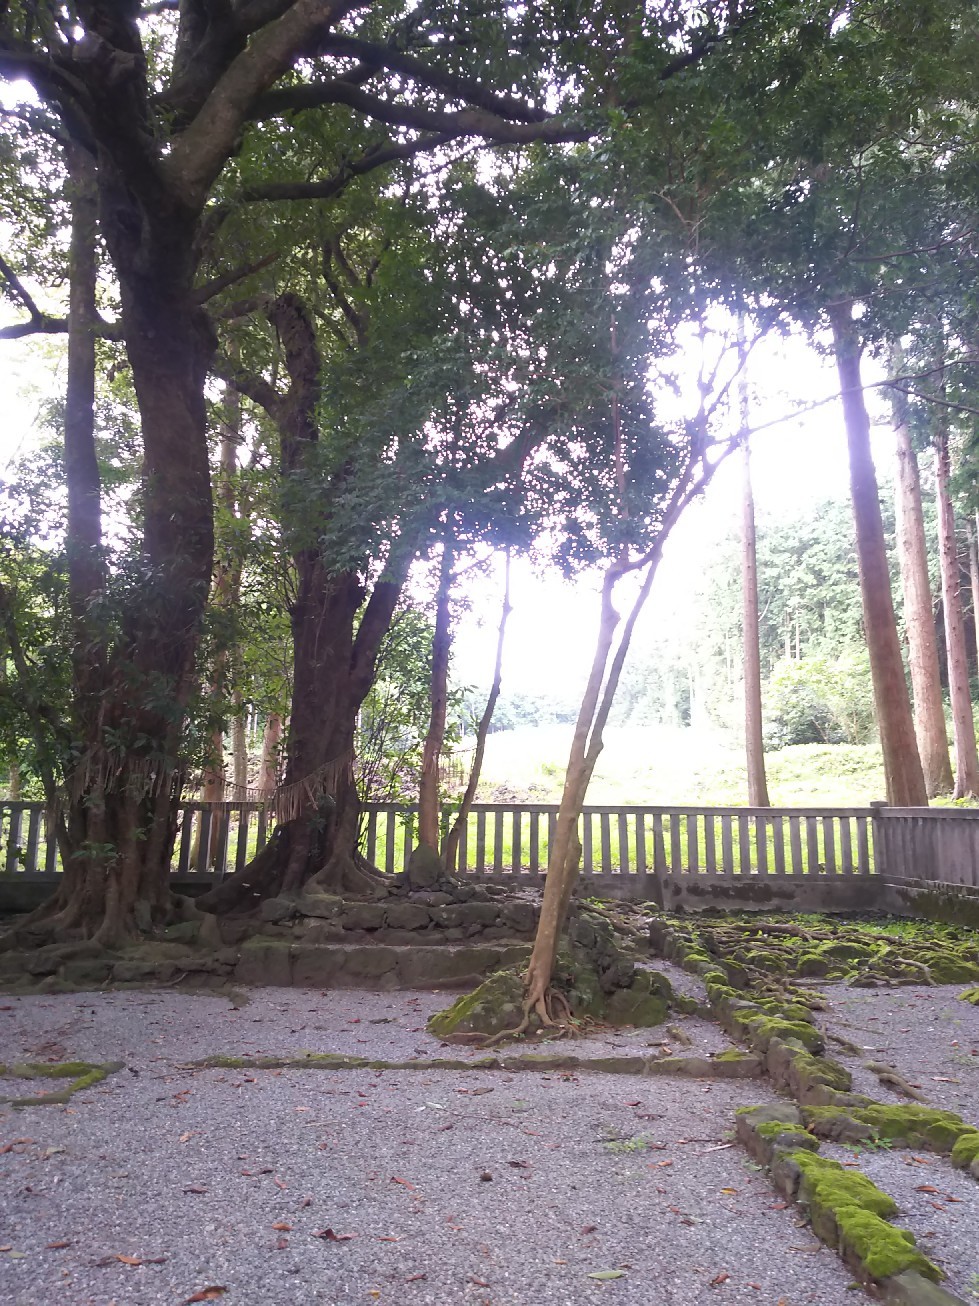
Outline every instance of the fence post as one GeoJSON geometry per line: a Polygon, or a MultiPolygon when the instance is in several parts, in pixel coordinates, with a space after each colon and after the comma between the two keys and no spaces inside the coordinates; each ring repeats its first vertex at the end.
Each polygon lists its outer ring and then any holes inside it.
{"type": "Polygon", "coordinates": [[[883,800],[872,800],[869,805],[871,810],[871,823],[873,834],[873,848],[874,870],[877,875],[883,876],[888,870],[888,858],[885,849],[884,821],[888,803],[883,800]]]}

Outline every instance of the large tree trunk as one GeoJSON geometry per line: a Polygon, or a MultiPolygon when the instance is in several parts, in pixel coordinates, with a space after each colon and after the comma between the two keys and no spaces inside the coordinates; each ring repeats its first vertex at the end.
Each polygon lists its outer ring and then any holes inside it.
{"type": "Polygon", "coordinates": [[[954,512],[951,499],[949,442],[946,410],[941,410],[934,420],[934,434],[938,527],[949,686],[952,714],[955,761],[954,798],[979,797],[979,761],[971,699],[954,512]]]}
{"type": "Polygon", "coordinates": [[[898,806],[926,806],[928,800],[917,744],[893,606],[877,480],[870,445],[870,426],[860,374],[861,346],[850,303],[831,305],[829,313],[841,390],[849,454],[851,492],[854,515],[865,630],[870,658],[876,716],[881,741],[888,803],[898,806]]]}
{"type": "Polygon", "coordinates": [[[511,610],[510,599],[510,579],[511,561],[509,550],[506,556],[503,606],[499,625],[492,683],[485,707],[478,723],[472,762],[466,788],[455,820],[445,842],[443,858],[446,869],[450,874],[455,871],[461,837],[477,792],[489,729],[500,693],[502,680],[502,666],[506,627],[511,610]]]}
{"type": "Polygon", "coordinates": [[[280,894],[296,895],[315,877],[317,887],[334,892],[372,890],[371,870],[356,851],[359,805],[353,774],[354,742],[357,715],[371,685],[379,646],[389,625],[407,573],[407,564],[390,572],[376,583],[358,626],[355,622],[364,600],[363,584],[355,573],[329,574],[320,556],[312,552],[300,557],[298,592],[291,611],[294,651],[294,679],[284,781],[275,803],[279,824],[269,844],[242,873],[229,877],[198,902],[206,909],[221,912],[255,906],[261,899],[280,894]]]}
{"type": "Polygon", "coordinates": [[[451,591],[454,556],[451,514],[445,528],[436,597],[436,609],[432,645],[432,658],[430,682],[430,720],[423,746],[421,772],[419,780],[419,811],[418,842],[438,853],[440,840],[439,763],[444,743],[448,693],[448,676],[451,648],[451,591]]]}
{"type": "MultiPolygon", "coordinates": [[[[745,722],[746,756],[749,806],[770,807],[765,766],[763,733],[756,534],[753,496],[750,469],[750,451],[748,441],[745,437],[743,448],[742,553],[745,722]]],[[[742,429],[747,429],[747,412],[742,412],[742,429]]]]}
{"type": "Polygon", "coordinates": [[[169,871],[181,782],[182,733],[201,621],[209,589],[213,550],[213,526],[203,388],[213,345],[210,328],[193,295],[193,224],[182,211],[143,214],[126,194],[106,182],[107,168],[101,177],[103,229],[120,281],[123,331],[140,412],[143,443],[143,537],[138,593],[123,613],[121,635],[96,692],[90,682],[80,682],[76,691],[81,747],[79,760],[68,780],[67,823],[72,853],[58,897],[57,928],[89,936],[106,945],[120,942],[164,919],[170,901],[169,871]]]}
{"type": "MultiPolygon", "coordinates": [[[[359,806],[353,771],[356,717],[371,686],[380,645],[389,626],[408,571],[412,550],[401,541],[357,622],[365,597],[365,585],[357,571],[331,569],[317,542],[298,549],[294,555],[295,595],[290,607],[293,653],[293,696],[288,735],[285,778],[276,800],[278,825],[268,845],[241,873],[231,876],[198,901],[207,910],[219,912],[253,908],[265,897],[298,894],[315,875],[317,886],[335,892],[372,890],[375,876],[356,850],[359,806]]],[[[299,297],[286,293],[270,307],[268,315],[282,347],[291,384],[287,394],[262,400],[280,432],[283,475],[301,471],[319,436],[317,422],[321,360],[311,316],[299,297]]],[[[342,493],[346,472],[342,468],[335,476],[331,492],[342,493]]],[[[324,492],[323,518],[329,517],[329,490],[324,492]]]]}
{"type": "Polygon", "coordinates": [[[102,226],[120,281],[123,332],[140,410],[143,444],[143,542],[136,596],[125,606],[112,652],[107,652],[105,626],[98,630],[98,596],[102,591],[100,490],[94,442],[94,207],[83,155],[69,157],[74,187],[68,385],[65,432],[69,503],[67,548],[75,632],[73,716],[78,760],[67,778],[65,804],[65,871],[55,897],[23,924],[29,935],[92,939],[110,947],[164,920],[170,904],[169,871],[179,794],[182,731],[200,624],[211,572],[212,524],[203,391],[212,338],[193,297],[192,224],[182,212],[143,214],[127,192],[106,182],[111,166],[100,170],[102,226]]]}
{"type": "MultiPolygon", "coordinates": [[[[915,729],[928,797],[951,792],[953,782],[941,688],[940,667],[930,584],[918,461],[911,441],[907,397],[895,388],[891,398],[898,464],[897,489],[897,535],[914,706],[915,729]]],[[[896,351],[891,363],[897,376],[903,368],[903,357],[896,351]]]]}

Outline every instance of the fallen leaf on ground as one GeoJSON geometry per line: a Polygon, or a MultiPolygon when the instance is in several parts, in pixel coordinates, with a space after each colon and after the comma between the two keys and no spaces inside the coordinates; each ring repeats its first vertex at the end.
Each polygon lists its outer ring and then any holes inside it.
{"type": "Polygon", "coordinates": [[[401,1185],[413,1191],[415,1187],[411,1182],[403,1178],[395,1176],[392,1176],[390,1181],[401,1185]]]}
{"type": "Polygon", "coordinates": [[[928,1193],[936,1193],[940,1190],[934,1186],[926,1184],[916,1186],[916,1191],[928,1193]]]}
{"type": "Polygon", "coordinates": [[[67,1248],[71,1246],[71,1243],[68,1239],[63,1241],[57,1241],[46,1244],[46,1249],[55,1250],[67,1248]]]}
{"type": "Polygon", "coordinates": [[[421,1272],[407,1277],[404,1281],[406,1283],[423,1280],[427,1278],[427,1272],[421,1272]]]}
{"type": "Polygon", "coordinates": [[[32,1143],[36,1140],[29,1138],[18,1138],[5,1145],[0,1148],[0,1154],[5,1154],[10,1152],[15,1147],[19,1145],[32,1143]]]}
{"type": "Polygon", "coordinates": [[[355,1234],[337,1234],[331,1227],[312,1232],[312,1236],[318,1238],[333,1242],[350,1241],[358,1236],[355,1234]]]}
{"type": "Polygon", "coordinates": [[[593,1225],[585,1225],[581,1227],[580,1232],[583,1235],[587,1235],[592,1233],[596,1231],[597,1226],[593,1225]]]}
{"type": "Polygon", "coordinates": [[[207,1301],[216,1300],[228,1291],[227,1286],[217,1285],[212,1285],[200,1290],[185,1300],[182,1306],[191,1306],[191,1303],[197,1303],[207,1301]]]}
{"type": "Polygon", "coordinates": [[[595,1280],[611,1280],[626,1276],[626,1272],[619,1269],[613,1269],[611,1270],[604,1270],[587,1273],[586,1277],[595,1280]]]}
{"type": "Polygon", "coordinates": [[[206,1186],[196,1185],[185,1186],[183,1190],[184,1193],[203,1194],[207,1192],[206,1186]]]}
{"type": "Polygon", "coordinates": [[[467,1282],[475,1286],[487,1288],[490,1287],[489,1282],[471,1275],[467,1276],[467,1282]]]}
{"type": "Polygon", "coordinates": [[[188,1141],[197,1133],[200,1131],[187,1131],[180,1136],[178,1141],[182,1143],[186,1143],[188,1141]]]}
{"type": "Polygon", "coordinates": [[[276,1231],[280,1231],[284,1232],[291,1231],[293,1226],[289,1223],[280,1221],[272,1224],[271,1228],[276,1231]]]}
{"type": "Polygon", "coordinates": [[[719,1286],[729,1280],[730,1276],[728,1272],[720,1272],[710,1280],[710,1286],[714,1287],[719,1286]]]}
{"type": "Polygon", "coordinates": [[[527,1162],[522,1160],[508,1160],[507,1163],[510,1167],[521,1169],[529,1169],[531,1165],[527,1162]]]}

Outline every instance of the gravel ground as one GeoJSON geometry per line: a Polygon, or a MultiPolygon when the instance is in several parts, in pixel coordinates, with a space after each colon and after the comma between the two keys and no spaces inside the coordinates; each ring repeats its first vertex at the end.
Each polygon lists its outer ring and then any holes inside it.
{"type": "MultiPolygon", "coordinates": [[[[0,1300],[20,1306],[138,1306],[185,1302],[208,1287],[225,1288],[215,1299],[246,1306],[299,1302],[548,1306],[605,1301],[630,1306],[758,1303],[762,1306],[846,1306],[859,1299],[837,1257],[821,1247],[729,1138],[735,1107],[772,1099],[763,1083],[482,1072],[190,1071],[181,1063],[213,1053],[291,1053],[305,1048],[395,1058],[441,1051],[423,1030],[426,1015],[445,1002],[444,994],[334,992],[265,989],[237,1010],[224,998],[167,991],[0,998],[0,1060],[121,1059],[129,1067],[62,1107],[0,1108],[0,1300]],[[587,1277],[602,1271],[621,1271],[613,1280],[587,1277]]],[[[576,1042],[577,1055],[607,1051],[612,1038],[576,1042]]]]}
{"type": "MultiPolygon", "coordinates": [[[[466,1045],[446,1045],[425,1030],[429,1015],[444,1008],[455,995],[423,991],[384,995],[353,990],[337,990],[324,994],[314,990],[273,988],[249,990],[245,1004],[237,1009],[224,997],[161,990],[157,991],[24,998],[5,1011],[0,1003],[0,1061],[16,1059],[57,1060],[69,1055],[106,1059],[100,1049],[109,1046],[119,1049],[114,1059],[125,1059],[156,1039],[164,1043],[174,1022],[181,1027],[182,1061],[214,1054],[288,1054],[306,1050],[394,1060],[451,1055],[454,1059],[475,1060],[487,1054],[466,1045]],[[134,1008],[143,1013],[137,1022],[132,1017],[134,1008]]],[[[703,1054],[718,1053],[735,1045],[713,1021],[691,1016],[678,1016],[660,1028],[599,1032],[581,1040],[537,1043],[534,1048],[568,1050],[579,1056],[647,1055],[660,1049],[703,1054]],[[669,1031],[678,1026],[684,1032],[679,1039],[669,1031]]]]}
{"type": "Polygon", "coordinates": [[[919,1090],[928,1105],[957,1112],[968,1122],[979,1126],[979,1008],[957,999],[966,986],[960,984],[952,986],[915,986],[869,989],[830,985],[822,986],[828,1009],[816,1015],[824,1033],[841,1036],[862,1049],[862,1057],[846,1052],[830,1041],[827,1053],[847,1066],[854,1075],[854,1089],[886,1102],[903,1101],[882,1087],[876,1076],[861,1066],[867,1060],[893,1065],[911,1085],[919,1090]]]}
{"type": "Polygon", "coordinates": [[[969,1175],[953,1168],[948,1159],[928,1153],[917,1153],[905,1150],[824,1144],[820,1147],[820,1154],[857,1168],[898,1203],[900,1210],[894,1222],[913,1232],[923,1252],[934,1260],[949,1275],[945,1287],[968,1301],[979,1294],[979,1184],[969,1175]]]}

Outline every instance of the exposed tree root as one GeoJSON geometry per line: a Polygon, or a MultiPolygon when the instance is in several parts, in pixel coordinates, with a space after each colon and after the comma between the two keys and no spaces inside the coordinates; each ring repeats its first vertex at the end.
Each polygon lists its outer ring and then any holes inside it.
{"type": "Polygon", "coordinates": [[[581,1032],[580,1024],[576,1023],[566,997],[561,991],[548,985],[538,996],[530,992],[525,999],[521,1019],[517,1026],[485,1037],[476,1046],[489,1048],[504,1042],[524,1037],[531,1033],[537,1037],[574,1037],[581,1032]],[[538,1024],[532,1030],[532,1022],[536,1016],[538,1024]]]}

